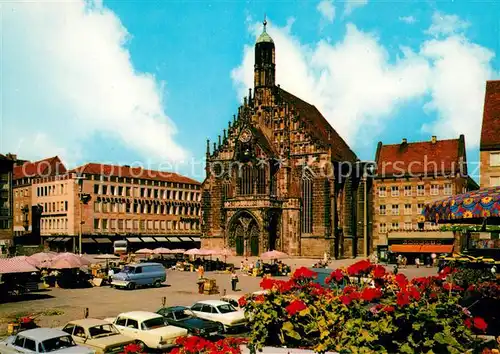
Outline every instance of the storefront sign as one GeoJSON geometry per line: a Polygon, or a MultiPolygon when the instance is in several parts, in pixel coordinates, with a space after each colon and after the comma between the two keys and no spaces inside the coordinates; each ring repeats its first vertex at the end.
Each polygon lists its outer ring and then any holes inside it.
{"type": "Polygon", "coordinates": [[[443,243],[439,240],[424,240],[418,239],[420,240],[403,240],[402,244],[407,245],[440,245],[443,243]]]}

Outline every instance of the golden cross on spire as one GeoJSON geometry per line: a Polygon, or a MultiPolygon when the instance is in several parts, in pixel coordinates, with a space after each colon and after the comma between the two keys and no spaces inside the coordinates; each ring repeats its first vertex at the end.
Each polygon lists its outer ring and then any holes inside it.
{"type": "Polygon", "coordinates": [[[266,32],[267,21],[267,17],[265,13],[264,17],[263,26],[264,26],[263,31],[266,32]]]}

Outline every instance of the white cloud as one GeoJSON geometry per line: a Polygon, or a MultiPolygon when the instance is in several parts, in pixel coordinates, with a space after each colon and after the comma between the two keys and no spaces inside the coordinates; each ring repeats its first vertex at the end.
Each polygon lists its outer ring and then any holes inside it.
{"type": "Polygon", "coordinates": [[[470,23],[466,21],[461,20],[457,15],[448,15],[438,12],[434,12],[432,19],[432,23],[426,33],[435,36],[448,36],[456,33],[460,33],[467,29],[470,25],[470,23]]]}
{"type": "Polygon", "coordinates": [[[344,12],[344,16],[350,15],[356,8],[359,8],[365,6],[368,2],[368,0],[346,0],[345,5],[344,12]]]}
{"type": "MultiPolygon", "coordinates": [[[[277,82],[286,90],[317,106],[332,125],[350,144],[361,143],[372,144],[363,137],[381,130],[383,126],[382,119],[389,117],[396,111],[398,106],[412,97],[423,94],[428,86],[429,68],[427,62],[408,50],[401,51],[401,57],[395,64],[391,64],[386,50],[380,45],[377,37],[372,34],[363,32],[353,25],[348,23],[346,34],[342,42],[331,44],[322,40],[314,46],[305,46],[288,31],[270,24],[268,31],[276,43],[277,82]]],[[[232,72],[240,96],[244,95],[248,87],[253,86],[253,46],[249,46],[245,49],[243,63],[232,72]]],[[[256,36],[261,32],[258,26],[252,28],[256,36]]]]}
{"type": "MultiPolygon", "coordinates": [[[[130,36],[115,14],[103,6],[100,1],[79,1],[68,2],[36,2],[4,4],[1,9],[3,18],[2,79],[3,109],[1,139],[1,150],[16,152],[23,158],[40,158],[56,154],[62,155],[65,160],[77,162],[85,152],[85,146],[97,135],[111,142],[119,142],[129,150],[156,161],[183,159],[188,153],[174,141],[176,130],[174,123],[165,115],[161,93],[164,87],[150,74],[137,72],[131,63],[130,54],[125,45],[130,36]]],[[[117,148],[110,145],[99,147],[104,150],[117,148]]]]}
{"type": "Polygon", "coordinates": [[[485,90],[485,82],[495,75],[489,63],[494,55],[491,51],[469,41],[465,38],[460,36],[452,36],[442,40],[431,40],[424,43],[420,52],[430,60],[432,65],[433,79],[430,84],[431,99],[425,106],[426,110],[437,111],[438,119],[430,124],[422,126],[423,131],[445,138],[452,138],[465,133],[468,146],[478,146],[480,139],[480,131],[485,90]]]}
{"type": "Polygon", "coordinates": [[[417,19],[413,16],[409,15],[411,16],[403,16],[399,17],[399,20],[405,23],[409,24],[413,24],[417,22],[417,19]]]}
{"type": "Polygon", "coordinates": [[[333,0],[323,0],[319,2],[317,6],[317,10],[319,11],[323,18],[327,20],[328,22],[332,23],[335,17],[336,10],[334,5],[333,4],[333,0]]]}
{"type": "MultiPolygon", "coordinates": [[[[347,24],[345,37],[339,42],[333,43],[323,40],[311,45],[302,44],[292,33],[290,28],[278,28],[271,23],[268,31],[276,43],[276,59],[277,83],[286,90],[317,106],[325,117],[350,145],[357,148],[374,144],[373,140],[382,130],[391,128],[389,121],[397,116],[398,109],[406,103],[416,99],[427,100],[423,114],[436,112],[436,121],[422,127],[423,131],[442,137],[456,137],[460,134],[466,134],[468,147],[478,146],[481,122],[485,80],[492,77],[491,62],[492,52],[469,41],[464,37],[455,35],[440,39],[434,38],[424,39],[417,51],[402,46],[396,59],[391,58],[385,48],[374,34],[363,32],[352,24],[347,24]]],[[[253,87],[253,45],[245,47],[242,64],[233,70],[232,76],[240,97],[246,94],[248,87],[253,87]]],[[[262,29],[258,26],[252,26],[251,31],[257,37],[262,29]]],[[[404,117],[398,117],[397,124],[404,124],[404,117]]]]}

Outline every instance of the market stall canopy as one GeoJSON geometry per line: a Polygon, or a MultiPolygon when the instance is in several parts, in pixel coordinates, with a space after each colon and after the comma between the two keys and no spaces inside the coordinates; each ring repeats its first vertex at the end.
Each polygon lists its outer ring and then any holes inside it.
{"type": "Polygon", "coordinates": [[[288,254],[278,251],[274,250],[273,251],[269,251],[262,254],[261,253],[261,258],[264,259],[278,259],[289,258],[288,254]]]}
{"type": "Polygon", "coordinates": [[[39,265],[44,268],[55,269],[59,269],[78,268],[90,265],[92,262],[88,259],[82,256],[71,253],[60,253],[50,260],[44,262],[39,265]]]}
{"type": "Polygon", "coordinates": [[[146,248],[142,248],[144,249],[141,249],[135,252],[137,254],[152,254],[153,252],[153,250],[146,248]]]}
{"type": "Polygon", "coordinates": [[[172,249],[171,251],[170,249],[168,253],[171,254],[184,254],[186,250],[184,249],[172,249]]]}
{"type": "Polygon", "coordinates": [[[482,189],[452,196],[426,204],[422,212],[425,220],[438,223],[458,223],[481,224],[484,218],[488,218],[488,224],[500,224],[500,186],[482,189]]]}
{"type": "Polygon", "coordinates": [[[196,248],[192,248],[194,249],[190,249],[184,252],[185,255],[199,255],[200,250],[196,248]]]}
{"type": "Polygon", "coordinates": [[[160,247],[161,248],[157,248],[153,250],[153,253],[156,254],[169,254],[170,252],[170,250],[169,249],[160,247]]]}
{"type": "Polygon", "coordinates": [[[50,252],[40,252],[32,255],[28,257],[28,262],[36,266],[39,266],[42,262],[49,261],[58,255],[56,254],[58,253],[50,252]]]}
{"type": "Polygon", "coordinates": [[[19,273],[27,273],[38,272],[38,269],[34,266],[26,261],[25,259],[18,257],[10,258],[0,259],[0,274],[19,273]]]}
{"type": "Polygon", "coordinates": [[[95,259],[104,260],[114,260],[119,259],[121,258],[117,256],[112,254],[101,254],[94,257],[95,259]]]}

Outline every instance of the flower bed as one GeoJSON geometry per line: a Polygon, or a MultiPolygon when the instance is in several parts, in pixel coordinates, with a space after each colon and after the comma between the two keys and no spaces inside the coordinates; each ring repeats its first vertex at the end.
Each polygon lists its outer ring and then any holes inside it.
{"type": "Polygon", "coordinates": [[[463,353],[468,350],[481,351],[480,344],[474,335],[485,332],[489,325],[480,317],[473,317],[468,310],[459,304],[465,290],[454,283],[451,269],[446,269],[438,276],[409,280],[402,274],[387,273],[384,267],[372,264],[368,261],[361,261],[344,269],[336,269],[327,280],[328,288],[324,288],[313,282],[317,274],[305,268],[298,269],[289,281],[264,279],[260,286],[271,293],[251,299],[242,298],[239,303],[244,305],[250,322],[250,346],[258,349],[265,346],[282,346],[312,349],[317,352],[336,351],[343,353],[463,353]],[[350,277],[371,278],[373,282],[351,282],[350,277]]]}

